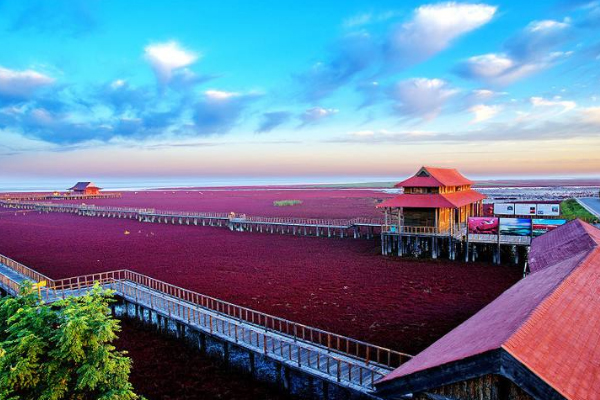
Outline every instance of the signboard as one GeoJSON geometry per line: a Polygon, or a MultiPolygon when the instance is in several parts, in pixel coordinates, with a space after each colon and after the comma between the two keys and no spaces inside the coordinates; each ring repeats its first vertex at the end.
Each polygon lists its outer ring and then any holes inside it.
{"type": "Polygon", "coordinates": [[[500,235],[521,236],[530,236],[532,232],[531,229],[531,219],[525,218],[500,218],[499,231],[500,235]]]}
{"type": "Polygon", "coordinates": [[[514,215],[515,213],[515,205],[512,203],[494,203],[494,214],[497,215],[514,215]]]}
{"type": "Polygon", "coordinates": [[[559,216],[560,214],[560,204],[556,203],[557,204],[537,204],[537,215],[542,216],[559,216]]]}
{"type": "Polygon", "coordinates": [[[488,234],[497,235],[499,231],[499,218],[493,217],[468,217],[468,230],[469,234],[488,234]]]}
{"type": "Polygon", "coordinates": [[[548,232],[567,222],[567,220],[561,219],[532,219],[532,231],[534,238],[548,232]]]}
{"type": "Polygon", "coordinates": [[[519,203],[515,204],[515,215],[536,215],[536,211],[537,209],[536,204],[526,203],[520,204],[522,203],[519,203]]]}

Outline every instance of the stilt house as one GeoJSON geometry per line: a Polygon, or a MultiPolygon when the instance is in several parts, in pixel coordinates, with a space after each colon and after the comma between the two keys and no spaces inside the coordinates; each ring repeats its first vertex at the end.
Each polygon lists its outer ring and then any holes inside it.
{"type": "Polygon", "coordinates": [[[456,232],[460,228],[465,226],[468,218],[472,216],[478,216],[482,214],[482,201],[486,196],[472,189],[473,182],[466,178],[455,169],[427,167],[422,167],[415,175],[399,183],[394,187],[403,188],[403,193],[382,203],[377,207],[385,210],[387,231],[411,234],[443,234],[456,232]]]}

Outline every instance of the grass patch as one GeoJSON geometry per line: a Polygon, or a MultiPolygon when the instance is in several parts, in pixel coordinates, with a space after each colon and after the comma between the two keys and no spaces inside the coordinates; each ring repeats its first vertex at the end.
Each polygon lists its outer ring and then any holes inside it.
{"type": "Polygon", "coordinates": [[[578,218],[583,220],[587,222],[596,223],[598,222],[598,218],[597,218],[580,205],[575,199],[568,199],[561,202],[561,216],[566,219],[574,219],[578,218]]]}
{"type": "Polygon", "coordinates": [[[273,201],[273,205],[277,207],[282,207],[298,205],[303,203],[302,200],[276,200],[278,201],[273,201]]]}

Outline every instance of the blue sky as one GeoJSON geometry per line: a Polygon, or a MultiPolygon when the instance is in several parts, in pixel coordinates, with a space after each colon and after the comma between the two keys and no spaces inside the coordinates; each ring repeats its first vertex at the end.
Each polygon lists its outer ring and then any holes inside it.
{"type": "Polygon", "coordinates": [[[56,1],[0,0],[0,180],[63,177],[271,177],[328,176],[369,177],[402,176],[425,164],[455,166],[474,176],[593,176],[600,172],[600,105],[599,101],[600,1],[524,1],[473,2],[347,1],[342,2],[232,1],[56,1]]]}

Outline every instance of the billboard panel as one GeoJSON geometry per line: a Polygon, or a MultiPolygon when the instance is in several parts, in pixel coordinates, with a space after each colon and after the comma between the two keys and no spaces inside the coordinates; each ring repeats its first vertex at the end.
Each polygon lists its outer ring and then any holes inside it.
{"type": "Polygon", "coordinates": [[[523,218],[500,218],[500,227],[499,229],[500,235],[521,236],[531,236],[531,219],[523,218]]]}
{"type": "Polygon", "coordinates": [[[494,203],[494,214],[499,215],[514,215],[515,213],[515,204],[511,203],[494,203]]]}
{"type": "Polygon", "coordinates": [[[537,204],[537,215],[544,216],[559,216],[560,214],[560,205],[561,204],[558,203],[554,204],[537,204]]]}
{"type": "Polygon", "coordinates": [[[565,224],[568,220],[560,219],[532,219],[532,232],[534,237],[539,236],[556,228],[561,225],[565,224]]]}
{"type": "Polygon", "coordinates": [[[524,203],[522,204],[519,203],[515,204],[515,215],[536,215],[536,204],[528,203],[524,203]]]}
{"type": "Polygon", "coordinates": [[[490,234],[497,235],[499,231],[499,218],[493,217],[469,217],[468,220],[468,230],[470,234],[490,234]]]}

